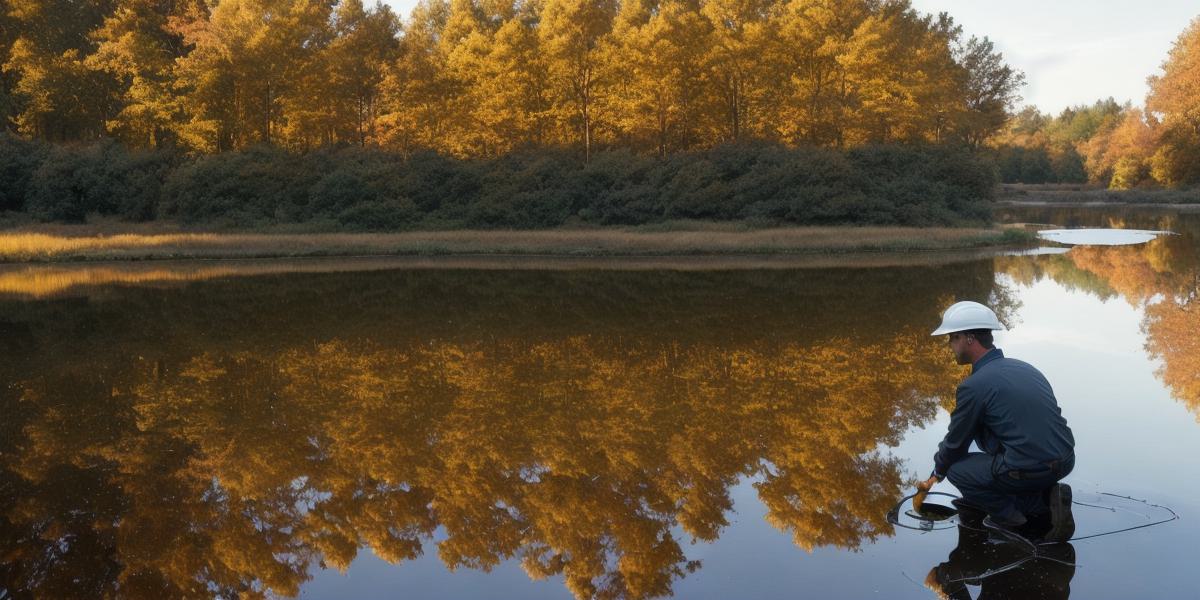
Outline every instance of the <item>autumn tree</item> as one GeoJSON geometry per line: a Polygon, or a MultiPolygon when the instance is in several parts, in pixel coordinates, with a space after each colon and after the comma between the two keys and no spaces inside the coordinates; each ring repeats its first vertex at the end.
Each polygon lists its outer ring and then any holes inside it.
{"type": "Polygon", "coordinates": [[[582,147],[585,163],[602,144],[660,156],[747,140],[841,147],[873,143],[966,140],[973,144],[990,135],[1011,104],[1021,80],[986,39],[961,42],[961,31],[947,15],[921,15],[908,0],[551,0],[424,0],[414,8],[405,32],[386,6],[365,7],[362,0],[93,0],[75,4],[46,0],[15,0],[4,18],[0,47],[4,68],[0,99],[18,130],[31,137],[62,141],[115,135],[133,147],[174,145],[205,152],[236,150],[263,142],[301,151],[329,145],[375,143],[406,155],[425,148],[462,158],[501,156],[526,147],[582,147]]]}
{"type": "Polygon", "coordinates": [[[314,59],[329,42],[330,5],[316,0],[228,0],[218,4],[208,16],[195,9],[175,27],[191,50],[177,62],[178,78],[186,120],[180,130],[181,136],[189,145],[207,151],[243,148],[254,143],[279,141],[280,127],[286,123],[285,102],[305,92],[298,83],[308,80],[312,69],[319,64],[314,59]]]}
{"type": "Polygon", "coordinates": [[[597,113],[607,83],[602,79],[603,67],[602,47],[611,30],[617,7],[615,0],[547,0],[542,8],[538,29],[541,46],[551,83],[551,104],[560,129],[575,132],[568,139],[583,146],[585,163],[590,158],[600,117],[597,113]]]}
{"type": "Polygon", "coordinates": [[[171,19],[185,16],[189,11],[195,14],[207,14],[202,2],[162,2],[158,0],[120,0],[113,11],[92,35],[98,43],[96,51],[85,60],[88,67],[108,73],[115,78],[121,91],[120,111],[106,123],[108,130],[133,147],[158,147],[171,142],[173,129],[179,119],[177,98],[173,90],[175,61],[185,54],[182,37],[169,26],[171,19]]]}
{"type": "Polygon", "coordinates": [[[1200,17],[1191,23],[1177,39],[1162,66],[1162,74],[1149,77],[1150,92],[1146,100],[1147,110],[1161,118],[1163,129],[1161,145],[1153,158],[1154,177],[1165,184],[1175,186],[1200,182],[1200,95],[1196,91],[1200,83],[1200,17]]]}
{"type": "Polygon", "coordinates": [[[11,36],[3,67],[7,77],[15,79],[8,102],[12,103],[14,95],[21,108],[15,117],[17,129],[28,136],[59,142],[96,138],[105,131],[105,122],[117,112],[117,85],[112,80],[88,67],[85,60],[97,47],[90,34],[103,22],[112,7],[107,0],[72,2],[52,0],[11,0],[5,3],[9,26],[15,27],[15,35],[6,32],[5,36],[11,36]]]}
{"type": "Polygon", "coordinates": [[[762,130],[754,125],[761,122],[758,111],[762,109],[767,89],[764,74],[766,66],[761,59],[763,50],[768,47],[773,34],[773,22],[770,17],[779,4],[777,0],[706,0],[701,10],[711,23],[713,33],[711,38],[708,62],[715,92],[721,103],[721,121],[720,140],[725,141],[737,141],[747,135],[753,136],[762,130]]]}
{"type": "Polygon", "coordinates": [[[848,42],[847,53],[843,59],[847,65],[847,84],[853,96],[850,126],[847,140],[854,145],[869,142],[921,141],[944,135],[949,111],[957,101],[962,104],[964,91],[958,87],[963,78],[961,68],[972,69],[969,64],[960,67],[954,61],[950,47],[959,32],[948,19],[919,15],[907,1],[879,3],[855,30],[848,42]]]}
{"type": "Polygon", "coordinates": [[[327,44],[311,57],[312,63],[302,70],[301,79],[295,83],[295,91],[287,96],[283,103],[286,125],[285,136],[291,145],[305,148],[340,143],[349,143],[361,146],[374,137],[379,110],[380,88],[386,67],[398,58],[400,22],[386,5],[378,4],[371,10],[366,9],[361,0],[341,0],[334,9],[327,44]]]}
{"type": "Polygon", "coordinates": [[[17,73],[5,67],[8,63],[12,47],[17,37],[17,21],[9,11],[0,9],[0,130],[11,133],[15,133],[17,128],[13,118],[20,112],[15,90],[17,79],[17,73]]]}
{"type": "Polygon", "coordinates": [[[805,144],[842,146],[846,144],[846,130],[852,98],[847,69],[849,61],[843,59],[857,26],[870,14],[867,2],[840,2],[829,0],[793,0],[785,5],[779,17],[778,44],[776,48],[781,68],[791,75],[783,82],[785,91],[779,98],[779,135],[792,144],[805,144]]]}
{"type": "Polygon", "coordinates": [[[711,24],[700,12],[700,3],[693,0],[647,1],[623,2],[607,51],[611,54],[608,63],[614,90],[611,102],[614,122],[624,141],[638,149],[653,149],[662,157],[673,151],[690,149],[707,137],[705,124],[712,105],[706,102],[706,87],[710,85],[706,55],[712,29],[711,24]]]}
{"type": "Polygon", "coordinates": [[[446,57],[448,82],[456,90],[443,108],[451,115],[452,130],[443,142],[443,147],[454,154],[462,156],[494,156],[506,153],[519,146],[543,139],[549,92],[545,60],[539,51],[536,5],[515,5],[510,1],[480,2],[473,0],[454,0],[440,38],[443,53],[446,57]]]}
{"type": "Polygon", "coordinates": [[[478,103],[476,109],[476,119],[486,132],[488,146],[497,154],[518,148],[543,146],[551,141],[552,97],[547,62],[541,51],[538,29],[539,16],[536,2],[521,2],[513,14],[503,17],[499,26],[492,36],[492,42],[481,62],[481,70],[476,82],[478,103]]]}
{"type": "Polygon", "coordinates": [[[1157,136],[1153,128],[1156,123],[1136,107],[1126,107],[1124,116],[1114,127],[1104,129],[1079,146],[1085,158],[1085,165],[1091,180],[1114,189],[1129,189],[1149,180],[1151,173],[1151,158],[1155,151],[1157,136]]]}
{"type": "Polygon", "coordinates": [[[407,155],[419,149],[432,149],[441,147],[452,123],[453,115],[446,112],[456,90],[447,75],[446,58],[440,41],[449,13],[449,4],[444,0],[423,0],[414,7],[402,40],[399,59],[387,68],[381,87],[380,142],[407,155]]]}

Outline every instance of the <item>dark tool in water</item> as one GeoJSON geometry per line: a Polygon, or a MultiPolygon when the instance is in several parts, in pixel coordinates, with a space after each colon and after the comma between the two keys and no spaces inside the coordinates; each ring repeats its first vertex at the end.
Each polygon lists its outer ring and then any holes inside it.
{"type": "Polygon", "coordinates": [[[924,521],[926,520],[935,522],[944,521],[957,515],[958,511],[955,508],[936,503],[923,503],[920,511],[909,509],[905,513],[912,518],[924,521]]]}
{"type": "Polygon", "coordinates": [[[916,527],[900,521],[900,511],[908,500],[915,499],[918,494],[925,496],[941,496],[953,499],[958,497],[951,494],[940,492],[919,492],[902,499],[887,515],[887,520],[894,525],[904,528],[922,531],[931,531],[955,526],[952,520],[959,513],[956,508],[935,502],[923,501],[919,503],[914,502],[912,507],[902,513],[909,518],[917,521],[916,527]]]}

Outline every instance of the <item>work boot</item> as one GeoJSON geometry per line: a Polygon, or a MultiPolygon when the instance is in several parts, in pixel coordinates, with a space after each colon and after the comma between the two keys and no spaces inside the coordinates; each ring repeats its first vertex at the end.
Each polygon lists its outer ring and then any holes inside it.
{"type": "Polygon", "coordinates": [[[959,522],[966,525],[971,526],[978,527],[982,525],[982,521],[987,515],[986,510],[960,498],[951,500],[952,505],[958,510],[959,522]]]}
{"type": "Polygon", "coordinates": [[[1059,483],[1051,487],[1048,497],[1048,503],[1051,515],[1051,528],[1043,538],[1046,542],[1057,543],[1065,542],[1071,539],[1075,530],[1075,525],[1072,514],[1072,494],[1070,485],[1059,483]]]}

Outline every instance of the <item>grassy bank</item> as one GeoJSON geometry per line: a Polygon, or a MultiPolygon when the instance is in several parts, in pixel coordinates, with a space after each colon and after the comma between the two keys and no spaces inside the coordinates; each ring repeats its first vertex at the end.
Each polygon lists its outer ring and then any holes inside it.
{"type": "Polygon", "coordinates": [[[1050,204],[1125,204],[1150,205],[1200,205],[1200,189],[1148,189],[1116,190],[1079,184],[1003,184],[997,196],[997,201],[1011,203],[1050,204]]]}
{"type": "Polygon", "coordinates": [[[0,231],[0,262],[12,262],[305,257],[310,256],[422,256],[445,255],[614,256],[661,256],[891,252],[924,251],[1026,245],[1033,242],[1032,234],[1014,229],[870,227],[801,227],[754,229],[734,224],[668,223],[642,228],[565,229],[504,231],[476,231],[466,230],[390,233],[249,233],[196,232],[151,225],[34,225],[0,231]]]}

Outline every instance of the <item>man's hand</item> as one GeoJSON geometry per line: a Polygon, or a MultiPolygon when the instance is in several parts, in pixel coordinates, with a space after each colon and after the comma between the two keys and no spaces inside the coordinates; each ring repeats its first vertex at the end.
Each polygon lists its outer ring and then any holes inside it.
{"type": "Polygon", "coordinates": [[[922,505],[927,494],[938,481],[937,477],[931,476],[930,478],[922,482],[918,483],[917,487],[918,491],[913,500],[913,511],[919,514],[921,511],[922,505]]]}

